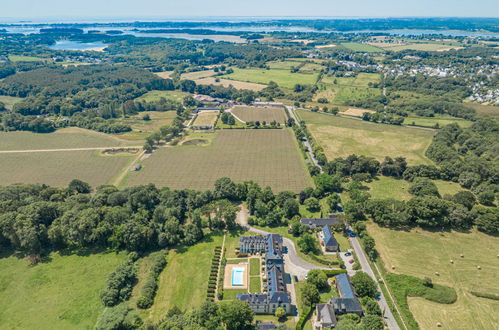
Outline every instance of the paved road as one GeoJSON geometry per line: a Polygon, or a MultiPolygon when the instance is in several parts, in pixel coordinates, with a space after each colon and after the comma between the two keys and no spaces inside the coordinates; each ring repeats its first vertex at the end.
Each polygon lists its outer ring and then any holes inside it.
{"type": "MultiPolygon", "coordinates": [[[[377,284],[378,280],[375,275],[359,242],[357,237],[350,237],[349,239],[352,246],[357,256],[359,262],[363,271],[369,275],[377,284]]],[[[378,290],[380,293],[380,298],[378,302],[384,314],[384,317],[389,329],[394,330],[400,330],[400,329],[391,311],[381,290],[378,284],[378,290]]]]}
{"type": "MultiPolygon", "coordinates": [[[[309,157],[311,159],[315,166],[319,167],[321,173],[323,173],[323,169],[322,168],[319,164],[312,151],[312,147],[307,138],[305,138],[303,142],[304,145],[306,146],[309,157]]],[[[295,108],[290,106],[286,106],[287,109],[290,114],[291,117],[295,120],[296,124],[299,124],[300,121],[297,118],[294,112],[294,110],[295,108]]]]}

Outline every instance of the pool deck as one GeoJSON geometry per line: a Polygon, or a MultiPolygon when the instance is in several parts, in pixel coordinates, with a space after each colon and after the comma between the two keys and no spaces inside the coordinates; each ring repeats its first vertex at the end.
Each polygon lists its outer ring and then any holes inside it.
{"type": "Polygon", "coordinates": [[[247,290],[248,289],[248,285],[249,279],[248,281],[249,273],[249,267],[248,263],[242,263],[238,264],[227,264],[225,268],[224,281],[224,289],[243,289],[247,290]],[[242,268],[244,272],[243,275],[243,284],[241,285],[234,286],[232,283],[232,272],[234,268],[239,269],[237,268],[242,268]]]}

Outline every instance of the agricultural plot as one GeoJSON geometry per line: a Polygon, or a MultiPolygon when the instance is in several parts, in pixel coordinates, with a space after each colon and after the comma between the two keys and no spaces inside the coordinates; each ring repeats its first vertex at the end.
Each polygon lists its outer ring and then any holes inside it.
{"type": "Polygon", "coordinates": [[[210,77],[215,75],[217,73],[213,70],[204,70],[202,71],[198,71],[185,73],[181,75],[181,79],[184,80],[195,80],[210,77]]]}
{"type": "Polygon", "coordinates": [[[192,125],[193,126],[209,126],[213,127],[215,124],[217,120],[219,113],[219,111],[201,111],[197,116],[192,125]]]}
{"type": "Polygon", "coordinates": [[[87,182],[94,187],[108,183],[122,170],[131,163],[131,154],[110,156],[103,156],[100,151],[55,151],[53,152],[9,153],[0,155],[0,167],[2,170],[0,173],[0,185],[7,185],[15,183],[41,183],[53,186],[66,186],[72,180],[76,178],[87,182]]]}
{"type": "Polygon", "coordinates": [[[409,308],[422,329],[435,328],[437,323],[441,324],[441,329],[494,329],[499,322],[499,301],[475,297],[469,291],[476,291],[486,293],[499,293],[499,283],[496,279],[499,271],[499,260],[496,249],[499,243],[499,238],[474,231],[470,233],[450,232],[429,232],[419,229],[414,229],[409,232],[392,230],[380,227],[374,224],[368,224],[368,233],[378,242],[384,242],[377,245],[377,249],[385,266],[389,270],[393,265],[395,272],[420,277],[430,277],[434,283],[448,285],[456,290],[458,298],[456,303],[449,305],[437,304],[421,298],[409,298],[409,308]],[[434,272],[440,273],[437,277],[434,272]],[[481,269],[476,268],[481,265],[481,269]]]}
{"type": "Polygon", "coordinates": [[[335,103],[346,104],[351,101],[354,101],[363,99],[370,98],[381,95],[381,91],[379,89],[375,88],[350,87],[342,87],[336,94],[334,100],[335,103]]]}
{"type": "Polygon", "coordinates": [[[164,112],[156,111],[146,111],[125,119],[122,119],[124,123],[128,124],[132,127],[132,131],[119,134],[118,137],[124,140],[135,141],[142,141],[146,139],[152,133],[160,129],[160,127],[171,124],[176,115],[176,111],[168,111],[164,112]],[[150,120],[143,120],[144,116],[148,116],[150,120]]]}
{"type": "Polygon", "coordinates": [[[9,55],[8,57],[11,62],[38,62],[46,60],[46,59],[38,57],[29,56],[15,55],[9,55]]]}
{"type": "Polygon", "coordinates": [[[375,53],[379,52],[383,52],[384,50],[382,49],[368,44],[358,43],[352,42],[354,43],[341,43],[341,47],[342,46],[346,48],[355,52],[375,53]]]}
{"type": "MultiPolygon", "coordinates": [[[[143,161],[143,169],[138,172],[129,173],[125,183],[129,186],[151,182],[161,186],[167,186],[177,190],[186,188],[201,190],[212,189],[215,181],[222,177],[228,177],[237,182],[253,180],[263,186],[270,186],[276,191],[288,190],[299,191],[310,184],[310,179],[305,169],[304,161],[298,151],[296,142],[290,130],[227,130],[218,131],[210,145],[183,145],[170,148],[162,148],[158,150],[150,157],[143,161]]],[[[196,139],[196,134],[191,134],[189,138],[196,139]]]]}
{"type": "Polygon", "coordinates": [[[430,117],[424,117],[410,116],[405,118],[403,124],[406,125],[413,125],[427,127],[435,127],[436,123],[441,127],[453,123],[457,123],[460,127],[465,128],[470,127],[473,123],[473,122],[465,119],[448,116],[430,117]]]}
{"type": "Polygon", "coordinates": [[[165,71],[163,72],[157,72],[153,73],[155,74],[159,77],[165,79],[166,79],[170,78],[174,71],[165,71]]]}
{"type": "Polygon", "coordinates": [[[477,115],[481,117],[495,117],[499,116],[499,107],[497,106],[490,105],[486,105],[471,103],[470,103],[465,104],[468,105],[472,107],[476,110],[477,115]]]}
{"type": "Polygon", "coordinates": [[[177,91],[164,91],[152,90],[154,91],[150,91],[135,100],[140,101],[153,102],[158,101],[162,98],[168,99],[180,102],[183,102],[184,97],[191,94],[185,92],[177,91]]]}
{"type": "Polygon", "coordinates": [[[267,65],[270,69],[289,70],[291,70],[292,67],[296,67],[302,64],[302,62],[300,61],[292,61],[288,60],[286,61],[278,61],[268,62],[267,65]]]}
{"type": "Polygon", "coordinates": [[[324,69],[325,69],[325,67],[319,64],[315,63],[307,63],[302,67],[300,68],[299,72],[302,73],[317,73],[324,69]]]}
{"type": "Polygon", "coordinates": [[[408,50],[431,51],[446,51],[454,49],[459,49],[463,48],[459,46],[445,44],[435,43],[413,43],[411,44],[400,45],[394,44],[390,44],[382,45],[378,44],[378,46],[386,50],[398,52],[399,51],[408,50]]]}
{"type": "Polygon", "coordinates": [[[104,288],[108,276],[127,256],[122,253],[106,253],[62,255],[58,253],[51,253],[47,261],[31,266],[23,259],[13,255],[9,256],[4,251],[0,256],[0,297],[0,329],[89,329],[94,327],[98,317],[104,308],[99,297],[99,292],[104,288]]]}
{"type": "Polygon", "coordinates": [[[380,75],[375,73],[359,73],[356,77],[344,77],[328,76],[324,76],[321,82],[329,84],[333,84],[339,87],[362,87],[366,88],[369,87],[369,83],[378,83],[380,80],[380,75]]]}
{"type": "Polygon", "coordinates": [[[223,76],[228,79],[264,84],[269,84],[272,80],[282,87],[292,89],[297,84],[306,84],[311,85],[316,83],[318,74],[291,73],[290,71],[277,69],[265,70],[253,68],[249,69],[242,69],[234,68],[234,72],[230,74],[223,76]]]}
{"type": "Polygon", "coordinates": [[[23,98],[17,97],[6,96],[0,95],[0,103],[3,103],[8,110],[12,110],[14,104],[15,104],[23,100],[23,98]]]}
{"type": "Polygon", "coordinates": [[[236,106],[230,110],[236,117],[245,122],[258,121],[262,122],[265,121],[268,123],[275,121],[279,123],[285,123],[287,119],[286,115],[283,108],[260,108],[256,107],[236,106]]]}
{"type": "Polygon", "coordinates": [[[385,156],[398,157],[405,157],[410,165],[423,164],[430,164],[431,162],[425,155],[425,151],[430,144],[434,132],[420,129],[378,124],[352,119],[343,118],[319,113],[315,113],[299,109],[298,113],[303,120],[307,123],[309,129],[320,145],[324,148],[326,156],[330,159],[338,157],[343,157],[353,154],[369,156],[374,157],[379,160],[383,160],[385,156]]]}
{"type": "Polygon", "coordinates": [[[211,85],[229,87],[231,86],[237,89],[243,90],[260,91],[266,87],[266,85],[248,82],[217,78],[209,77],[207,78],[199,79],[194,82],[199,85],[211,85]]]}

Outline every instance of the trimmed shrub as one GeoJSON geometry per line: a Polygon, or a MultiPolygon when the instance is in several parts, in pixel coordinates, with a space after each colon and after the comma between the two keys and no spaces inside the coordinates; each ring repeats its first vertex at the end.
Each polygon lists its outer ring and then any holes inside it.
{"type": "Polygon", "coordinates": [[[329,279],[330,278],[336,275],[343,273],[347,273],[347,270],[343,269],[335,269],[333,270],[323,270],[323,271],[329,279]]]}
{"type": "Polygon", "coordinates": [[[114,272],[111,273],[108,278],[106,288],[100,294],[101,300],[105,306],[110,307],[114,306],[121,302],[128,300],[131,295],[133,287],[137,280],[136,275],[137,271],[135,263],[131,260],[125,261],[125,263],[118,265],[114,272]]]}
{"type": "Polygon", "coordinates": [[[152,306],[157,291],[158,285],[158,279],[160,274],[165,267],[167,263],[166,259],[167,255],[167,250],[160,252],[154,259],[148,274],[146,281],[141,290],[141,295],[137,301],[137,307],[142,309],[146,309],[152,306]]]}
{"type": "Polygon", "coordinates": [[[470,291],[470,293],[477,297],[478,297],[495,300],[499,300],[499,295],[497,295],[490,293],[485,293],[473,291],[470,291]]]}

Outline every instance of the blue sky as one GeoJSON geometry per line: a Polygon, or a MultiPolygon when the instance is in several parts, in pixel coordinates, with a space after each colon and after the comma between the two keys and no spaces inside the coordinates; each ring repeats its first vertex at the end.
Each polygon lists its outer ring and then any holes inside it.
{"type": "Polygon", "coordinates": [[[367,16],[371,17],[402,16],[455,16],[478,17],[499,17],[499,1],[495,0],[352,0],[203,0],[27,0],[15,0],[13,1],[2,1],[0,17],[96,17],[167,17],[180,16],[184,17],[207,16],[367,16]]]}

